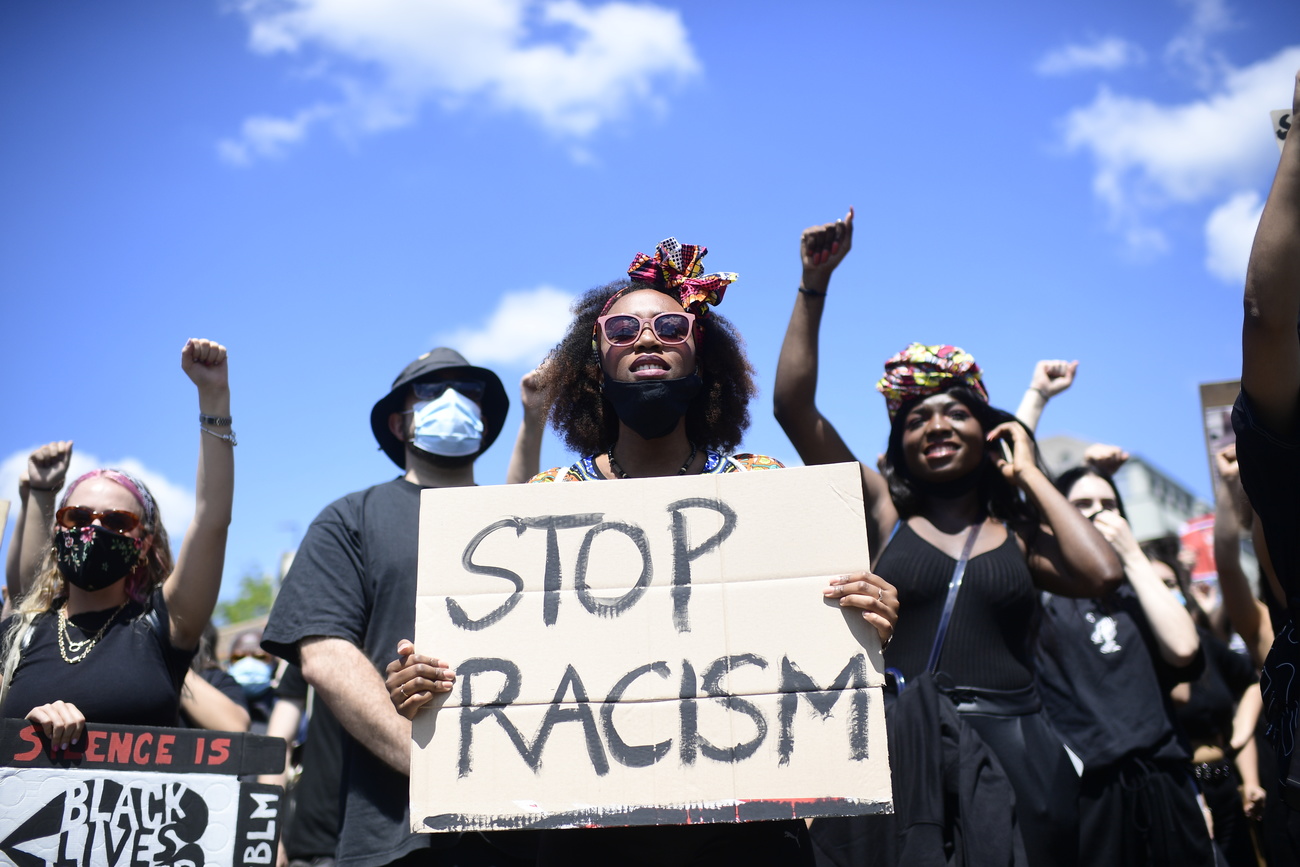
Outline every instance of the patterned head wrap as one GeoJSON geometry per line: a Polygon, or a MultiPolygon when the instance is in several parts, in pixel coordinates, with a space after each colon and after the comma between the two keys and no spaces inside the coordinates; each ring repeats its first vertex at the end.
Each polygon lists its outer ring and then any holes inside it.
{"type": "Polygon", "coordinates": [[[661,290],[676,290],[683,307],[700,318],[708,317],[709,306],[719,304],[729,284],[739,279],[736,273],[724,272],[703,275],[702,259],[707,253],[707,247],[681,244],[674,238],[670,237],[659,244],[653,257],[638,252],[628,269],[628,277],[635,282],[647,283],[661,290]]]}
{"type": "Polygon", "coordinates": [[[60,508],[66,506],[72,493],[81,482],[94,477],[106,477],[128,490],[139,503],[144,513],[143,524],[152,531],[157,525],[157,508],[155,502],[146,485],[136,477],[120,469],[104,468],[92,470],[76,478],[67,488],[60,503],[60,508]]]}
{"type": "Polygon", "coordinates": [[[903,404],[914,399],[939,393],[953,386],[966,386],[988,403],[988,393],[982,381],[982,372],[972,356],[960,348],[950,345],[928,345],[913,343],[885,362],[885,374],[875,386],[886,398],[889,416],[892,420],[903,404]]]}
{"type": "MultiPolygon", "coordinates": [[[[677,295],[684,309],[695,315],[695,336],[697,341],[702,337],[705,329],[704,323],[710,314],[710,305],[720,304],[727,286],[739,279],[738,273],[722,272],[703,275],[702,259],[707,253],[706,246],[684,245],[671,237],[658,244],[654,257],[641,253],[637,253],[627,272],[634,284],[616,291],[606,302],[598,315],[604,316],[617,300],[625,294],[645,288],[651,288],[677,295]]],[[[593,326],[592,350],[598,351],[597,329],[593,326]]]]}

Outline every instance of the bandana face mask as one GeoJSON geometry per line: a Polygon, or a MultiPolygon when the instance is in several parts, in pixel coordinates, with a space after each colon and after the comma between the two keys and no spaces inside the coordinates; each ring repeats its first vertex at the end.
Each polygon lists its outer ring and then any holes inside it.
{"type": "Polygon", "coordinates": [[[639,382],[619,382],[604,374],[604,395],[613,407],[619,419],[643,439],[656,439],[672,432],[686,413],[691,401],[701,390],[702,380],[697,372],[685,377],[668,380],[654,380],[639,382]]]}
{"type": "Polygon", "coordinates": [[[142,560],[143,540],[119,534],[97,526],[88,526],[74,529],[59,529],[55,536],[56,561],[61,574],[70,584],[88,592],[94,592],[110,586],[128,576],[140,565],[142,560]]]}
{"type": "Polygon", "coordinates": [[[480,450],[484,427],[480,408],[474,401],[451,388],[447,388],[439,397],[431,401],[416,402],[413,407],[414,431],[412,443],[415,447],[431,454],[447,457],[459,457],[473,455],[480,450]]]}

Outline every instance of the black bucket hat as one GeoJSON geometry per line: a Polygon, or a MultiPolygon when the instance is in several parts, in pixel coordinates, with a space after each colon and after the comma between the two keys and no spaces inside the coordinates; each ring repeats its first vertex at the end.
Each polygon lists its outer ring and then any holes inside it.
{"type": "Polygon", "coordinates": [[[481,447],[476,455],[485,452],[498,436],[504,424],[509,408],[509,401],[502,383],[495,373],[485,368],[472,366],[457,352],[448,348],[436,348],[422,355],[408,365],[396,378],[389,393],[375,404],[371,413],[372,431],[381,448],[394,463],[405,470],[405,444],[392,434],[388,425],[389,414],[403,410],[408,387],[413,383],[427,379],[452,377],[483,382],[484,392],[481,402],[484,429],[481,447]]]}

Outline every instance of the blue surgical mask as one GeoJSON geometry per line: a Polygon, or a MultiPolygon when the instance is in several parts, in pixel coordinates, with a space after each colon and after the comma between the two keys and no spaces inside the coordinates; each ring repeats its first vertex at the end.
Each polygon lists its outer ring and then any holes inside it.
{"type": "Polygon", "coordinates": [[[1186,607],[1186,598],[1180,588],[1175,587],[1171,588],[1171,592],[1174,597],[1181,606],[1186,607]]]}
{"type": "Polygon", "coordinates": [[[481,446],[484,427],[480,408],[477,403],[453,389],[449,388],[435,400],[418,402],[413,405],[414,427],[412,443],[415,447],[431,454],[447,457],[460,457],[476,454],[481,446]]]}
{"type": "Polygon", "coordinates": [[[271,664],[267,662],[248,655],[229,665],[228,672],[241,686],[248,697],[256,697],[267,691],[270,687],[273,670],[271,664]]]}

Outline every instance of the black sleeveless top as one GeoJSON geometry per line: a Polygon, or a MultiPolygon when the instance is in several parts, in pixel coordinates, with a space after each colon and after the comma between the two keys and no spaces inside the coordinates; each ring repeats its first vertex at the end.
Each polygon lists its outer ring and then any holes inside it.
{"type": "MultiPolygon", "coordinates": [[[[939,665],[954,685],[1003,690],[1021,689],[1033,683],[1029,638],[1037,603],[1037,593],[1023,554],[1009,528],[1004,544],[970,559],[950,621],[939,665]]],[[[930,544],[903,522],[881,555],[874,571],[898,588],[899,618],[894,636],[884,656],[886,666],[899,669],[908,679],[925,671],[956,561],[930,544]]]]}

